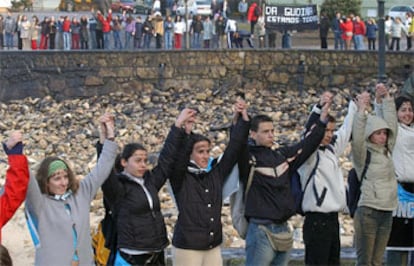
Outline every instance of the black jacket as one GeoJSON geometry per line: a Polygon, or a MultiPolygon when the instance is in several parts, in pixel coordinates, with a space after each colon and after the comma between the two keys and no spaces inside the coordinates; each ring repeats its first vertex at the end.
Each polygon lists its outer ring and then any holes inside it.
{"type": "Polygon", "coordinates": [[[144,185],[151,195],[153,203],[153,208],[151,209],[143,187],[123,174],[117,174],[113,173],[107,180],[102,187],[104,196],[115,215],[117,230],[117,247],[138,250],[154,251],[165,248],[169,242],[168,240],[163,216],[160,210],[160,202],[158,196],[158,192],[172,172],[174,163],[177,157],[177,152],[182,143],[185,134],[183,130],[173,126],[165,142],[159,157],[157,166],[151,171],[147,171],[144,175],[144,185]]]}
{"type": "Polygon", "coordinates": [[[173,244],[176,248],[199,250],[206,250],[214,248],[222,243],[222,227],[221,220],[222,196],[222,189],[225,179],[230,173],[236,162],[241,151],[247,140],[249,126],[249,122],[245,122],[240,118],[232,131],[229,143],[220,161],[212,167],[211,171],[199,173],[192,173],[187,170],[187,165],[189,161],[190,152],[181,158],[174,175],[170,179],[178,207],[179,215],[175,227],[173,239],[173,244]]]}
{"type": "Polygon", "coordinates": [[[253,180],[247,195],[245,211],[245,215],[247,219],[253,218],[270,220],[276,223],[282,223],[288,220],[291,216],[295,214],[295,205],[290,186],[290,179],[292,175],[308,158],[318,147],[325,133],[325,126],[322,122],[318,121],[310,134],[297,144],[280,148],[276,150],[262,146],[249,145],[241,157],[239,161],[240,178],[245,188],[250,170],[249,160],[253,154],[256,160],[256,167],[270,167],[274,168],[296,154],[301,148],[302,152],[297,155],[296,159],[289,163],[289,170],[285,172],[280,176],[275,178],[263,175],[257,172],[254,173],[253,180]]]}

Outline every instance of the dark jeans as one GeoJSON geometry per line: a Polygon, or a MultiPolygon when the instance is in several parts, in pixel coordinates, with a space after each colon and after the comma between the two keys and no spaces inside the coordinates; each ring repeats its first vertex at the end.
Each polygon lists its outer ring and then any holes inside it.
{"type": "Polygon", "coordinates": [[[305,245],[305,265],[340,265],[340,239],[339,230],[338,213],[330,213],[308,212],[305,216],[305,220],[303,228],[303,237],[305,245]]]}
{"type": "Polygon", "coordinates": [[[56,34],[54,33],[50,33],[49,36],[49,49],[53,49],[51,50],[55,49],[55,44],[56,34]]]}
{"type": "Polygon", "coordinates": [[[139,255],[132,255],[119,251],[123,259],[132,265],[137,266],[145,266],[149,265],[158,266],[164,266],[165,264],[165,260],[164,251],[145,254],[139,255]]]}
{"type": "Polygon", "coordinates": [[[328,48],[327,37],[320,37],[321,43],[321,49],[326,49],[328,48]]]}
{"type": "Polygon", "coordinates": [[[97,30],[95,31],[96,37],[97,47],[95,48],[100,49],[104,49],[104,40],[103,31],[101,30],[97,30]]]}
{"type": "Polygon", "coordinates": [[[399,51],[400,49],[400,38],[396,37],[393,37],[391,41],[390,47],[389,48],[390,50],[394,50],[394,43],[396,46],[396,50],[399,51]]]}
{"type": "Polygon", "coordinates": [[[371,50],[376,50],[376,39],[374,38],[368,38],[368,49],[371,50]]]}
{"type": "Polygon", "coordinates": [[[18,46],[18,50],[22,50],[22,46],[23,46],[22,42],[22,38],[20,36],[20,31],[17,32],[18,46]]]}

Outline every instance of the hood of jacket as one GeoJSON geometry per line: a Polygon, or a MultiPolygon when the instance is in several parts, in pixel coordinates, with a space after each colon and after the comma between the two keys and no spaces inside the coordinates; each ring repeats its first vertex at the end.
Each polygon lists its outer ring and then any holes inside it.
{"type": "Polygon", "coordinates": [[[369,137],[376,131],[382,129],[387,129],[388,133],[388,139],[393,136],[394,132],[392,132],[391,128],[390,128],[385,120],[377,116],[371,115],[369,115],[367,119],[367,122],[365,132],[365,138],[368,142],[369,141],[369,137]]]}

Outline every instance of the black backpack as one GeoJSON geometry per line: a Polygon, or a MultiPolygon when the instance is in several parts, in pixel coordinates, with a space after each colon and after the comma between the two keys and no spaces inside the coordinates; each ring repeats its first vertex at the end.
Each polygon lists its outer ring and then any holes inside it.
{"type": "Polygon", "coordinates": [[[349,171],[347,183],[348,184],[347,193],[347,204],[349,211],[351,217],[353,218],[358,205],[358,202],[360,198],[361,191],[361,187],[363,180],[364,179],[370,162],[371,157],[371,153],[367,150],[366,160],[365,161],[365,165],[362,172],[361,180],[359,180],[356,172],[355,168],[353,168],[349,171]]]}
{"type": "Polygon", "coordinates": [[[302,204],[304,193],[312,178],[315,174],[319,163],[319,154],[317,151],[316,156],[316,161],[315,165],[306,181],[305,185],[302,189],[301,181],[300,180],[301,178],[298,172],[296,171],[292,174],[291,179],[291,184],[290,182],[291,188],[291,192],[294,199],[295,205],[295,210],[296,214],[304,215],[304,212],[302,208],[302,204]]]}
{"type": "Polygon", "coordinates": [[[261,13],[260,7],[258,6],[256,6],[254,10],[254,15],[257,17],[259,17],[261,13]]]}

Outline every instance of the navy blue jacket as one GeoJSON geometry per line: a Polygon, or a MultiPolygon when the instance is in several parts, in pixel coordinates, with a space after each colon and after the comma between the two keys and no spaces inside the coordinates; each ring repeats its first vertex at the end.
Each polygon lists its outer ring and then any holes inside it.
{"type": "Polygon", "coordinates": [[[222,190],[224,182],[232,170],[238,159],[238,157],[244,146],[247,140],[250,122],[244,121],[240,118],[238,122],[234,127],[232,131],[229,143],[220,161],[212,167],[211,171],[207,172],[192,173],[187,170],[191,149],[188,149],[187,154],[181,157],[174,174],[170,179],[171,183],[178,207],[179,213],[178,219],[176,223],[172,242],[174,246],[182,249],[205,250],[212,249],[222,243],[222,225],[221,221],[222,197],[222,190]]]}

